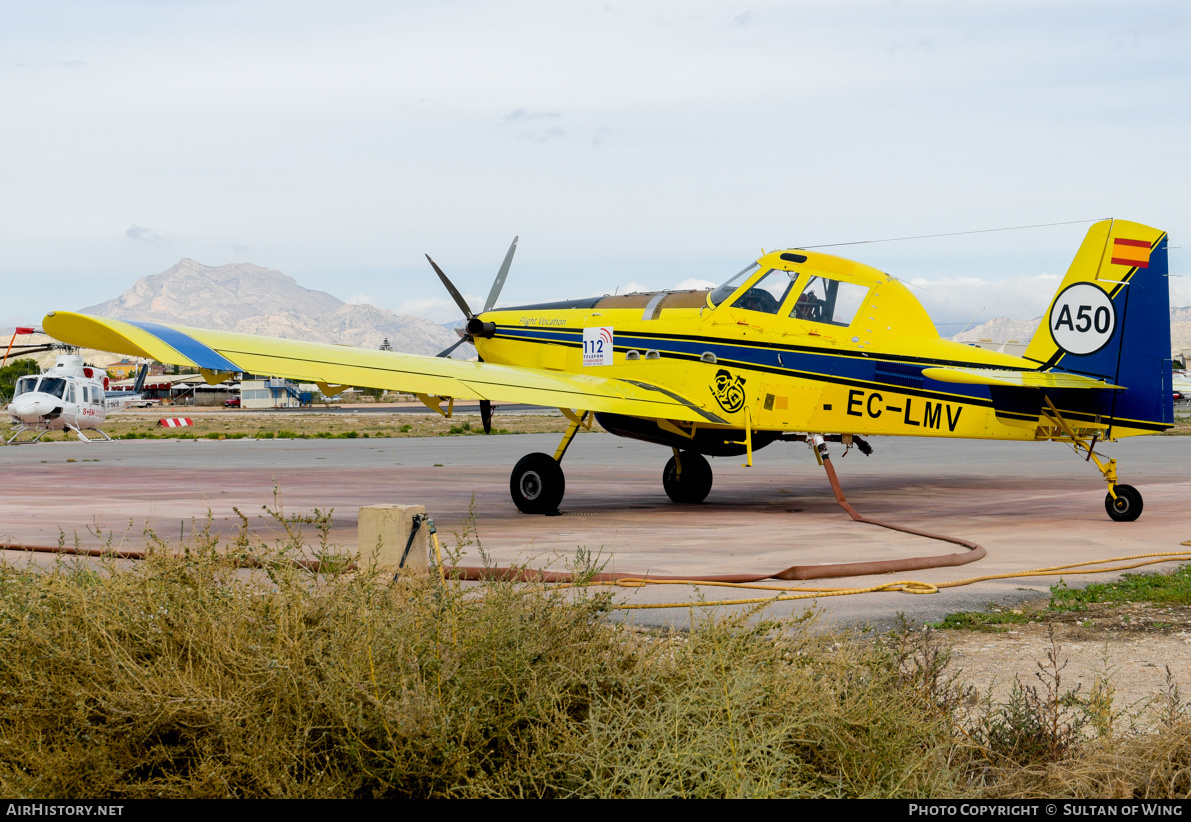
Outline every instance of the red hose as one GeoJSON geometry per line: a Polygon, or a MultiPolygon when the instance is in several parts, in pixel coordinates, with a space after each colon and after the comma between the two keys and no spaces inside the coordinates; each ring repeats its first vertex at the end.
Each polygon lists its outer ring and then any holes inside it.
{"type": "MultiPolygon", "coordinates": [[[[986,549],[972,541],[885,523],[860,515],[846,500],[830,459],[824,456],[823,463],[838,503],[853,520],[889,529],[959,545],[969,550],[965,552],[936,556],[817,565],[796,565],[771,574],[733,574],[700,576],[648,575],[621,573],[602,573],[585,579],[602,582],[644,578],[663,581],[721,582],[744,583],[775,579],[787,581],[871,575],[964,565],[982,559],[986,554],[986,549]]],[[[489,568],[456,566],[445,570],[467,580],[499,579],[515,581],[574,582],[579,577],[572,573],[513,568],[489,568]]]]}
{"type": "MultiPolygon", "coordinates": [[[[108,549],[91,549],[60,546],[43,546],[8,543],[0,546],[1,550],[62,554],[104,558],[142,560],[146,559],[146,552],[108,549]]],[[[293,564],[307,569],[318,574],[321,569],[321,560],[290,559],[293,564]]],[[[259,568],[267,566],[261,560],[249,557],[239,557],[237,567],[248,568],[259,568]]],[[[354,562],[344,566],[338,566],[338,570],[356,570],[358,566],[354,562]]]]}

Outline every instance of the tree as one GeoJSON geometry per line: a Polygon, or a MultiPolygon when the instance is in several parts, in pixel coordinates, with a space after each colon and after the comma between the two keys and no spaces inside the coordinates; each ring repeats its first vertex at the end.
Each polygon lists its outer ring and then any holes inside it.
{"type": "Polygon", "coordinates": [[[41,369],[35,360],[28,358],[21,358],[13,361],[0,369],[0,397],[5,398],[11,397],[14,389],[16,380],[23,376],[40,373],[41,369]]]}

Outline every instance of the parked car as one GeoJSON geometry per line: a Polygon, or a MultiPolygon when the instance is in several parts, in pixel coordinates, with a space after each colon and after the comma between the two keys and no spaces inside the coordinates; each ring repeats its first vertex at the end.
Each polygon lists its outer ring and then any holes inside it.
{"type": "Polygon", "coordinates": [[[241,397],[234,397],[224,401],[224,408],[237,408],[241,407],[241,397]]]}

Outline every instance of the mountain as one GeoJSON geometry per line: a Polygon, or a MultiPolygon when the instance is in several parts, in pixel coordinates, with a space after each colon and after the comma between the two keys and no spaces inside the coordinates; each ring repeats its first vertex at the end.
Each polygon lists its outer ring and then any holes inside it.
{"type": "MultiPolygon", "coordinates": [[[[987,340],[997,343],[1015,340],[1025,343],[1031,339],[1041,322],[1041,317],[1030,320],[1015,320],[1003,317],[999,317],[951,337],[951,339],[962,342],[972,342],[987,340]]],[[[1191,306],[1183,306],[1170,308],[1171,336],[1171,345],[1174,355],[1181,358],[1181,351],[1185,349],[1191,350],[1191,306]]]]}
{"type": "MultiPolygon", "coordinates": [[[[80,311],[87,314],[337,344],[378,350],[387,337],[393,350],[418,354],[436,354],[459,340],[453,332],[429,320],[397,313],[374,306],[347,304],[327,292],[306,289],[284,273],[248,263],[207,266],[185,258],[166,271],[140,279],[119,297],[80,311]]],[[[473,355],[475,350],[465,345],[454,351],[455,358],[473,355]]]]}
{"type": "Polygon", "coordinates": [[[1030,320],[1016,320],[1003,317],[998,317],[953,336],[949,339],[962,342],[975,342],[983,340],[988,340],[997,343],[1001,343],[1011,340],[1017,340],[1024,343],[1028,341],[1033,335],[1041,321],[1041,317],[1030,320]]]}

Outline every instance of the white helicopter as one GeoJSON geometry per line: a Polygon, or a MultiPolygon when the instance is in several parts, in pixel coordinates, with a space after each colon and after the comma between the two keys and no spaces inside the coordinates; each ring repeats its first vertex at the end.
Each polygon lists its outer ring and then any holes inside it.
{"type": "Polygon", "coordinates": [[[143,400],[141,393],[148,370],[148,364],[140,365],[132,392],[109,390],[109,379],[103,369],[84,365],[83,358],[75,354],[59,354],[54,366],[41,374],[21,377],[16,382],[12,401],[6,407],[17,430],[4,444],[13,444],[26,430],[39,432],[30,442],[36,442],[49,431],[70,429],[84,442],[96,441],[83,434],[83,430],[94,430],[106,441],[112,441],[99,427],[108,415],[122,410],[143,400]]]}

